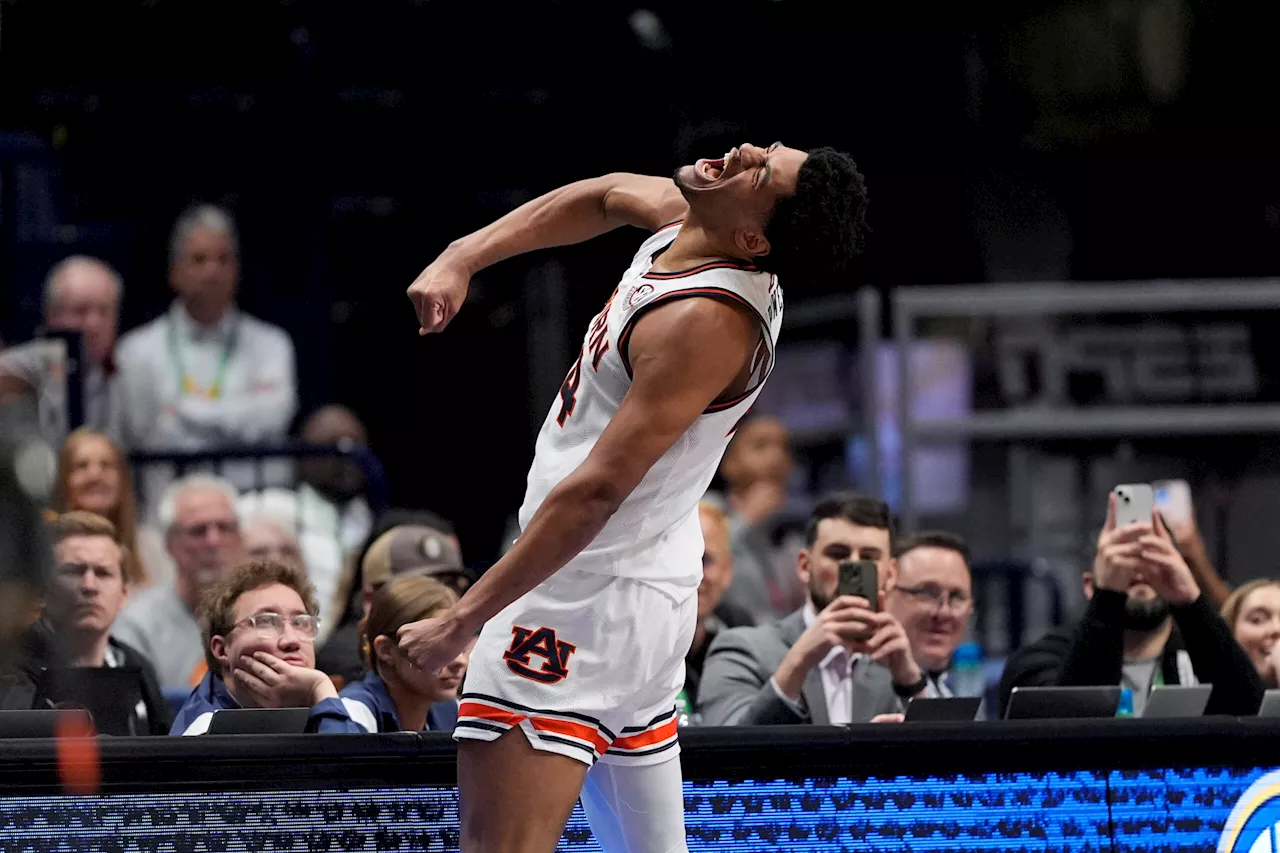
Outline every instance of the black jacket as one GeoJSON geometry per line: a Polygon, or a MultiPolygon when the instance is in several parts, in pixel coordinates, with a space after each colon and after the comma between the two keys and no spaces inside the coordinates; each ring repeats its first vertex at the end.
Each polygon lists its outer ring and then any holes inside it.
{"type": "MultiPolygon", "coordinates": [[[[1097,590],[1078,624],[1056,629],[1014,653],[1006,664],[999,687],[1001,718],[1015,686],[1111,686],[1121,684],[1122,678],[1126,594],[1108,590],[1097,590]]],[[[1177,651],[1184,650],[1189,654],[1197,681],[1214,685],[1205,713],[1243,716],[1257,713],[1265,687],[1254,665],[1232,636],[1231,631],[1203,595],[1193,604],[1170,606],[1175,626],[1161,655],[1161,669],[1165,684],[1178,684],[1177,651]]]]}
{"type": "MultiPolygon", "coordinates": [[[[7,691],[0,699],[0,707],[14,709],[20,706],[27,709],[47,707],[41,698],[46,673],[50,670],[67,666],[50,627],[44,620],[38,620],[20,638],[20,652],[15,670],[11,671],[12,681],[6,680],[7,691]]],[[[174,718],[173,709],[164,696],[152,665],[139,651],[111,637],[109,644],[126,666],[137,670],[141,681],[140,689],[147,716],[145,726],[138,726],[138,734],[167,735],[174,718]]]]}

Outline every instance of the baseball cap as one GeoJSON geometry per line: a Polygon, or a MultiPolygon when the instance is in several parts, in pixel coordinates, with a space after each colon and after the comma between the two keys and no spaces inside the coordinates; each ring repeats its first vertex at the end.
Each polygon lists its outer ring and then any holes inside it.
{"type": "Polygon", "coordinates": [[[449,536],[437,529],[423,525],[401,525],[390,529],[377,538],[366,552],[361,565],[364,583],[368,587],[376,588],[396,575],[407,574],[420,574],[429,576],[452,575],[467,575],[458,550],[449,536]]]}

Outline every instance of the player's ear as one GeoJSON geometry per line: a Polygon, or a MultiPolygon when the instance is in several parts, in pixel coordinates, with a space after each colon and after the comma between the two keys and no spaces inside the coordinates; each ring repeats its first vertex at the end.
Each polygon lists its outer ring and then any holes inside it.
{"type": "Polygon", "coordinates": [[[745,229],[737,229],[734,236],[736,247],[748,257],[755,257],[767,255],[771,248],[769,242],[763,234],[745,229]]]}

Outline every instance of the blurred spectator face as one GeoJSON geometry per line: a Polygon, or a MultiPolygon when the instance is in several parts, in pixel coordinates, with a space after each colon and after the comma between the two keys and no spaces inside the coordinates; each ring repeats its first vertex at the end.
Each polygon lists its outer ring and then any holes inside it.
{"type": "Polygon", "coordinates": [[[120,501],[122,484],[122,475],[119,458],[106,438],[98,435],[87,435],[77,442],[72,454],[67,483],[68,508],[90,511],[110,518],[120,501]]]}
{"type": "MultiPolygon", "coordinates": [[[[346,459],[331,457],[308,459],[301,463],[301,474],[304,480],[324,495],[337,502],[343,503],[359,495],[365,487],[364,474],[358,464],[346,459]]],[[[311,415],[302,428],[301,436],[305,444],[313,446],[367,446],[367,436],[365,427],[354,413],[342,406],[326,406],[311,415]]]]}
{"type": "Polygon", "coordinates": [[[913,655],[922,668],[937,672],[947,669],[955,649],[964,638],[968,619],[972,611],[972,590],[970,573],[962,554],[948,548],[921,545],[898,557],[896,581],[886,592],[886,610],[901,622],[912,648],[913,655]]]}
{"type": "Polygon", "coordinates": [[[298,538],[282,525],[269,518],[257,517],[247,522],[243,527],[242,536],[244,547],[249,557],[274,561],[306,570],[298,538]]]}
{"type": "Polygon", "coordinates": [[[815,610],[820,612],[836,598],[838,583],[838,564],[845,560],[870,560],[877,564],[878,585],[881,591],[895,583],[895,569],[890,555],[891,549],[890,533],[888,529],[862,526],[843,518],[825,518],[818,523],[813,547],[800,552],[798,563],[798,577],[806,586],[815,610]]]}
{"type": "Polygon", "coordinates": [[[174,524],[168,535],[168,545],[180,575],[197,590],[204,590],[221,581],[232,566],[244,558],[244,547],[235,509],[226,495],[215,489],[192,489],[179,495],[175,504],[174,524]]]}
{"type": "Polygon", "coordinates": [[[47,598],[46,613],[59,631],[70,631],[101,636],[108,631],[126,602],[127,592],[122,570],[122,554],[119,545],[108,536],[70,536],[58,543],[55,549],[56,563],[47,598]]]}
{"type": "Polygon", "coordinates": [[[229,236],[218,229],[196,228],[187,239],[183,248],[171,267],[170,282],[194,319],[202,323],[216,323],[234,298],[239,276],[238,261],[229,236]]]}
{"type": "Polygon", "coordinates": [[[238,665],[241,657],[250,657],[256,652],[266,652],[296,666],[313,669],[315,665],[315,614],[308,614],[303,601],[297,591],[282,584],[272,583],[242,594],[234,603],[232,628],[226,636],[212,636],[210,643],[211,650],[222,666],[224,681],[238,665]],[[304,628],[299,622],[310,625],[304,628]]]}
{"type": "Polygon", "coordinates": [[[1269,658],[1280,639],[1280,585],[1270,584],[1260,587],[1247,594],[1241,603],[1239,613],[1232,628],[1236,640],[1249,656],[1261,673],[1272,675],[1269,658]]]}
{"type": "Polygon", "coordinates": [[[785,482],[790,474],[793,462],[790,449],[789,434],[785,426],[775,418],[760,417],[748,421],[739,428],[722,465],[721,472],[725,479],[735,486],[742,486],[758,481],[785,482]]]}
{"type": "MultiPolygon", "coordinates": [[[[761,235],[778,199],[795,194],[800,168],[808,157],[806,152],[785,147],[778,143],[765,147],[744,143],[732,149],[722,159],[704,160],[680,168],[673,179],[692,209],[698,213],[700,222],[714,223],[714,227],[723,233],[746,232],[750,235],[761,235]]],[[[739,249],[753,255],[765,253],[768,244],[739,243],[739,249]]],[[[747,240],[748,236],[735,234],[737,240],[747,240]]]]}
{"type": "Polygon", "coordinates": [[[732,580],[732,554],[728,527],[721,518],[701,508],[699,512],[704,541],[703,576],[698,588],[698,618],[703,621],[712,614],[732,580]]]}
{"type": "Polygon", "coordinates": [[[105,362],[115,343],[117,335],[119,296],[116,281],[103,265],[89,261],[71,263],[58,277],[56,288],[56,298],[50,307],[46,322],[53,329],[82,331],[88,358],[100,365],[105,362]]]}

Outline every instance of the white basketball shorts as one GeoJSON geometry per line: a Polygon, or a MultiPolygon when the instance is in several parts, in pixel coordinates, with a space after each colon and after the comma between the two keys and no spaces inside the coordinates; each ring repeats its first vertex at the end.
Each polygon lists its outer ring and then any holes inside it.
{"type": "Polygon", "coordinates": [[[490,620],[478,638],[465,679],[454,738],[491,741],[517,725],[536,749],[562,754],[591,765],[598,760],[615,764],[646,765],[667,761],[679,754],[674,700],[684,684],[684,660],[696,628],[697,588],[583,572],[566,567],[490,620]]]}

